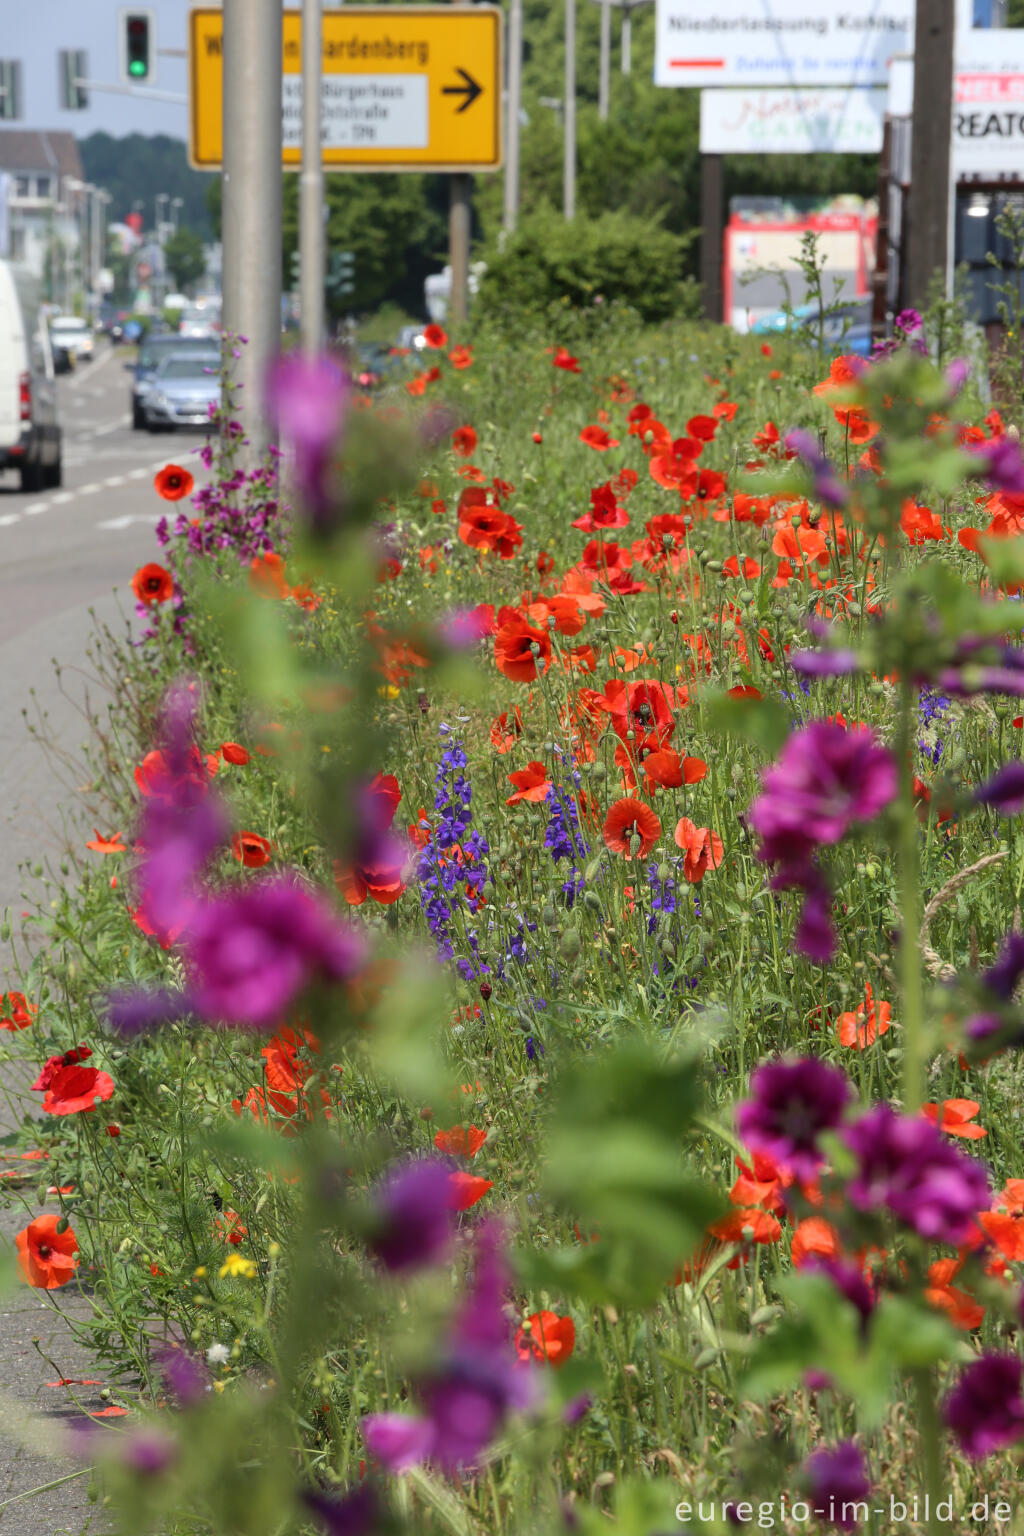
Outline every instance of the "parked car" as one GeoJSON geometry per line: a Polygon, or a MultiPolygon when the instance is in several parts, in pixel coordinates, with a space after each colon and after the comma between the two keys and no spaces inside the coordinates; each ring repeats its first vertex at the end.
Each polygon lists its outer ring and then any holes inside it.
{"type": "Polygon", "coordinates": [[[185,353],[171,351],[162,358],[142,403],[146,428],[151,432],[176,429],[182,426],[206,426],[210,419],[210,408],[221,401],[220,352],[193,350],[185,353]]]}
{"type": "Polygon", "coordinates": [[[191,338],[172,333],[158,336],[148,336],[141,341],[136,361],[124,365],[133,375],[131,394],[132,427],[141,431],[147,424],[144,409],[144,400],[151,387],[160,363],[171,355],[201,356],[204,360],[203,367],[209,366],[209,359],[214,358],[213,367],[219,365],[219,353],[207,338],[191,338]]]}
{"type": "Polygon", "coordinates": [[[87,320],[76,316],[54,316],[50,322],[51,344],[59,346],[74,354],[76,362],[90,361],[94,354],[94,342],[92,328],[87,320]]]}
{"type": "MultiPolygon", "coordinates": [[[[827,348],[865,357],[870,356],[872,349],[871,322],[871,299],[848,300],[835,307],[826,315],[824,325],[824,340],[827,348]]],[[[813,346],[817,345],[819,328],[817,304],[807,303],[795,307],[791,314],[781,310],[752,322],[750,332],[756,335],[789,334],[804,340],[813,346]]]]}
{"type": "Polygon", "coordinates": [[[24,492],[62,484],[62,444],[53,361],[48,331],[39,306],[39,283],[33,274],[0,260],[0,467],[17,469],[24,492]]]}
{"type": "Polygon", "coordinates": [[[219,339],[221,332],[220,308],[213,304],[191,305],[182,311],[179,320],[178,330],[181,337],[209,339],[219,339]]]}

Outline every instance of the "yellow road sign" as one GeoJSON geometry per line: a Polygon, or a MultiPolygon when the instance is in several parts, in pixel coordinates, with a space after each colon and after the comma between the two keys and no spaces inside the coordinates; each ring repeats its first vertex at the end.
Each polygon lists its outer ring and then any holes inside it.
{"type": "MultiPolygon", "coordinates": [[[[384,171],[493,171],[501,165],[501,9],[492,5],[399,6],[348,6],[323,13],[322,139],[324,167],[384,171]]],[[[190,12],[190,161],[195,168],[219,168],[223,152],[223,12],[219,9],[197,9],[190,12]]],[[[298,168],[301,161],[301,12],[284,11],[282,105],[285,167],[298,168]]]]}

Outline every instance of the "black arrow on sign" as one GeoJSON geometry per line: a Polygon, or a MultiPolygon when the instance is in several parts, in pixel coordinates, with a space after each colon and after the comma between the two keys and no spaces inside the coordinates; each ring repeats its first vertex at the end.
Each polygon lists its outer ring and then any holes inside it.
{"type": "Polygon", "coordinates": [[[457,115],[465,112],[482,93],[483,89],[468,72],[460,67],[457,67],[457,72],[465,83],[461,85],[448,86],[442,89],[442,94],[449,95],[462,95],[466,98],[457,109],[457,115]]]}

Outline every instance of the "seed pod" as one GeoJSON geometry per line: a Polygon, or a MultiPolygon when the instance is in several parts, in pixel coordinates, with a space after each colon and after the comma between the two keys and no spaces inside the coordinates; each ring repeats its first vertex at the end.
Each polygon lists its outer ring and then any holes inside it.
{"type": "Polygon", "coordinates": [[[574,929],[568,929],[562,934],[559,944],[559,952],[566,960],[573,961],[580,955],[582,944],[579,932],[574,929]]]}
{"type": "Polygon", "coordinates": [[[69,1220],[67,1216],[62,1216],[57,1222],[55,1230],[58,1235],[62,1235],[68,1231],[69,1225],[69,1220]]]}
{"type": "Polygon", "coordinates": [[[552,929],[556,928],[559,920],[558,915],[554,907],[549,903],[544,906],[541,915],[541,919],[545,927],[552,929]]]}

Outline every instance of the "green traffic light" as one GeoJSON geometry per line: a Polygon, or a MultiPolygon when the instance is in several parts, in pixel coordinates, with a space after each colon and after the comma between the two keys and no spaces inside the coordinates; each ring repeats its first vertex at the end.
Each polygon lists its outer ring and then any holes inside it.
{"type": "Polygon", "coordinates": [[[135,60],[130,63],[128,73],[135,77],[141,77],[147,75],[147,66],[142,60],[135,60]]]}

